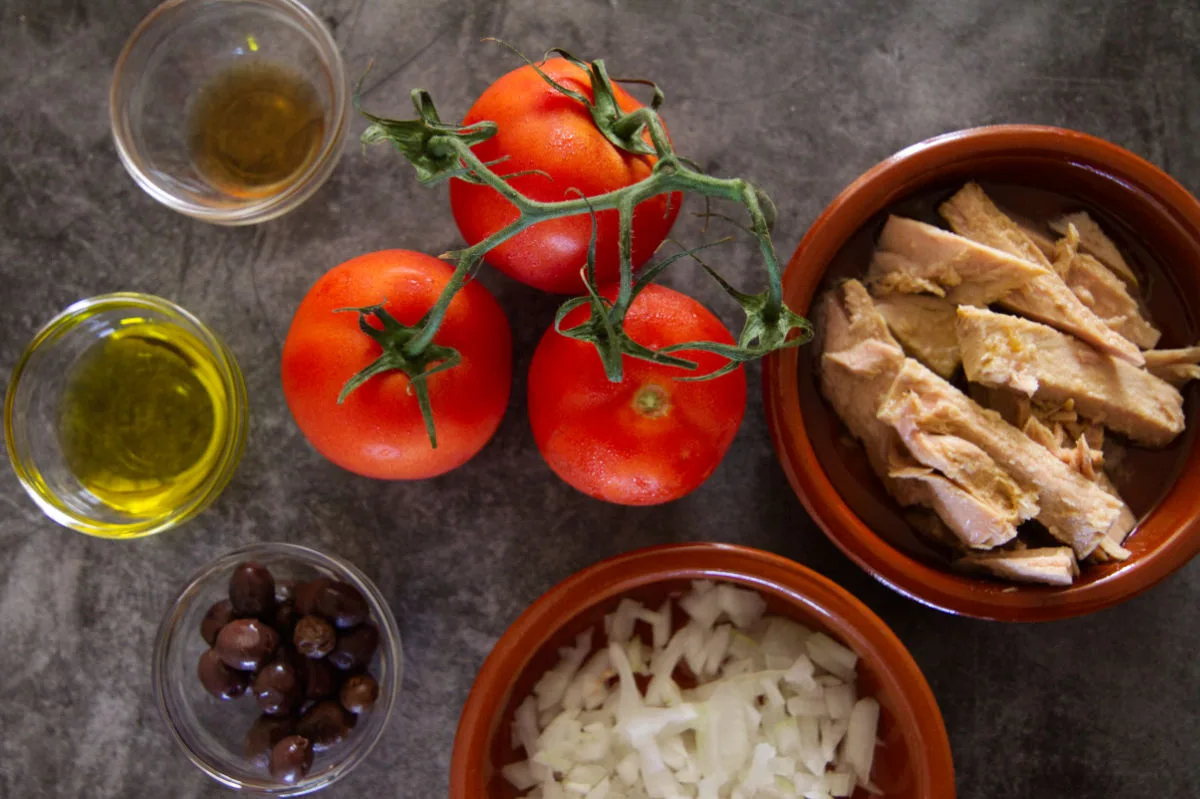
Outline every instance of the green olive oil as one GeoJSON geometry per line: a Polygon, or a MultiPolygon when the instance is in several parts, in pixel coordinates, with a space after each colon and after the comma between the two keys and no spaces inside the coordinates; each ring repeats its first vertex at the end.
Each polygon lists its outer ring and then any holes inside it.
{"type": "Polygon", "coordinates": [[[192,334],[176,326],[155,320],[127,317],[118,329],[84,352],[68,372],[59,412],[59,441],[66,464],[85,489],[110,508],[133,516],[150,517],[169,514],[187,501],[210,473],[220,454],[220,441],[228,427],[224,382],[212,354],[192,334]]]}

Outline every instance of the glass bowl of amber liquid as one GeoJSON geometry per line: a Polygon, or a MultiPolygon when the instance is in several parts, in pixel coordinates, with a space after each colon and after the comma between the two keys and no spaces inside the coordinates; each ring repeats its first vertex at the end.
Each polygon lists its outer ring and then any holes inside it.
{"type": "Polygon", "coordinates": [[[331,174],[342,151],[348,127],[349,95],[342,59],[328,28],[307,8],[294,0],[168,0],[149,14],[134,31],[118,59],[110,91],[110,121],[118,154],[131,176],[152,197],[179,212],[208,222],[230,225],[253,224],[279,216],[308,199],[331,174]]]}
{"type": "Polygon", "coordinates": [[[244,449],[247,420],[246,388],[235,360],[224,344],[189,312],[161,298],[131,293],[101,295],[74,303],[45,326],[26,349],[10,377],[4,408],[5,441],[13,467],[25,490],[51,519],[80,532],[106,538],[129,538],[153,534],[177,526],[206,508],[230,480],[244,449]]]}

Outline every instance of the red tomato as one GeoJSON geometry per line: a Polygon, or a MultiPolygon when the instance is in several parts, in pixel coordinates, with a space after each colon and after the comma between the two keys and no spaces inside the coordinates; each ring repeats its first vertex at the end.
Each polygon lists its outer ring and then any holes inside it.
{"type": "MultiPolygon", "coordinates": [[[[549,466],[565,481],[590,496],[625,505],[654,505],[687,495],[711,475],[727,451],[742,420],[746,402],[746,380],[742,369],[708,381],[681,382],[673,378],[712,372],[727,363],[723,357],[700,351],[685,351],[677,354],[700,364],[696,372],[625,357],[623,382],[609,382],[593,345],[562,336],[551,327],[543,337],[535,353],[529,374],[528,405],[535,440],[549,466]]],[[[624,328],[632,340],[654,349],[695,339],[734,344],[730,333],[714,315],[690,296],[653,284],[638,295],[625,319],[624,328]]],[[[586,307],[569,313],[561,326],[565,329],[586,319],[586,307]]]]}
{"type": "Polygon", "coordinates": [[[498,303],[481,283],[471,281],[455,295],[433,343],[456,348],[463,358],[460,364],[427,378],[438,446],[432,449],[409,377],[397,370],[373,376],[338,404],[337,399],[346,381],[381,355],[382,347],[359,329],[359,314],[335,310],[386,303],[386,310],[401,324],[413,325],[433,305],[454,270],[445,262],[425,254],[402,250],[388,250],[358,256],[329,271],[310,289],[294,316],[282,353],[282,377],[285,399],[302,433],[322,455],[342,467],[365,476],[386,479],[424,478],[442,474],[466,462],[484,446],[496,430],[507,405],[511,382],[512,331],[498,303]]]}
{"type": "MultiPolygon", "coordinates": [[[[498,125],[498,134],[472,148],[484,162],[507,156],[507,160],[493,168],[501,175],[537,168],[551,176],[529,175],[511,179],[510,184],[530,198],[544,202],[576,198],[575,189],[589,197],[625,187],[648,177],[656,158],[623,152],[603,137],[585,106],[551,87],[529,66],[523,66],[498,79],[482,94],[465,117],[464,125],[490,119],[498,125]]],[[[561,293],[583,293],[584,285],[578,272],[586,263],[592,220],[585,214],[541,222],[489,251],[487,261],[511,277],[542,290],[561,293]]],[[[518,218],[517,210],[494,189],[455,179],[450,182],[451,211],[467,243],[474,245],[518,218]]],[[[666,237],[677,216],[682,198],[677,192],[668,200],[665,194],[645,200],[634,209],[632,262],[636,269],[647,261],[666,237]]],[[[617,210],[598,213],[597,280],[601,285],[616,281],[619,275],[617,210]]],[[[559,57],[542,64],[542,69],[559,83],[592,98],[588,73],[559,57]]],[[[642,105],[617,85],[614,94],[623,111],[633,111],[642,105]]]]}

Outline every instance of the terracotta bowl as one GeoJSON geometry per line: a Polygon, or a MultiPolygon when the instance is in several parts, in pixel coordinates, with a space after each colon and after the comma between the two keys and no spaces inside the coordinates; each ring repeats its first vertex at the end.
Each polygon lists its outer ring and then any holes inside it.
{"type": "MultiPolygon", "coordinates": [[[[516,707],[529,694],[539,677],[558,662],[557,650],[574,642],[576,634],[601,624],[623,597],[631,597],[655,608],[671,593],[686,591],[690,579],[709,579],[736,583],[758,590],[768,602],[768,613],[785,616],[835,637],[859,654],[859,689],[881,703],[880,740],[872,776],[888,799],[954,799],[955,789],[951,754],[942,717],[927,682],[905,647],[878,617],[838,585],[799,565],[763,551],[728,545],[703,543],[660,546],[624,554],[589,567],[555,586],[528,608],[506,631],[480,670],[462,713],[452,754],[450,799],[512,799],[519,794],[499,775],[501,766],[524,759],[511,745],[511,726],[516,707]]],[[[868,796],[860,789],[854,799],[868,796]]]]}
{"type": "MultiPolygon", "coordinates": [[[[813,224],[791,259],[784,278],[785,299],[795,311],[806,314],[816,296],[839,280],[864,274],[879,230],[890,212],[936,221],[935,207],[968,180],[977,180],[1002,204],[1038,216],[1085,208],[1146,273],[1149,313],[1164,332],[1160,347],[1188,346],[1200,339],[1200,203],[1164,172],[1124,149],[1082,133],[1048,127],[998,126],[955,132],[909,147],[873,168],[844,190],[813,224]]],[[[1087,567],[1071,587],[1018,585],[951,573],[944,559],[922,542],[866,464],[865,455],[818,392],[815,366],[819,355],[811,346],[772,355],[764,366],[765,403],[777,453],[795,491],[813,518],[839,548],[881,582],[922,603],[953,613],[1005,621],[1047,620],[1081,615],[1111,606],[1150,588],[1189,560],[1200,548],[1200,451],[1195,438],[1196,386],[1185,389],[1188,430],[1171,446],[1159,452],[1131,450],[1124,468],[1132,480],[1119,488],[1141,521],[1126,545],[1134,555],[1123,563],[1087,567]]]]}

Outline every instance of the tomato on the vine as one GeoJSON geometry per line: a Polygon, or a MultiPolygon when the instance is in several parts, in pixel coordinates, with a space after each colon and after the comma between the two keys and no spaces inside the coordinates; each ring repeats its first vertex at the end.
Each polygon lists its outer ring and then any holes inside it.
{"type": "MultiPolygon", "coordinates": [[[[605,139],[584,104],[559,92],[527,65],[506,74],[484,91],[465,117],[464,126],[489,119],[498,125],[497,134],[471,148],[485,162],[505,159],[493,167],[500,176],[534,169],[546,174],[528,174],[511,178],[508,183],[532,200],[559,201],[601,194],[631,185],[649,176],[656,158],[626,152],[605,139]]],[[[486,256],[487,262],[521,282],[548,292],[583,293],[580,271],[585,264],[593,224],[586,214],[540,222],[493,248],[486,256]]],[[[476,244],[518,218],[518,210],[491,187],[454,179],[450,185],[452,213],[468,245],[476,244]]],[[[679,212],[681,194],[653,196],[637,205],[633,213],[632,262],[635,269],[647,261],[668,234],[679,212]]],[[[604,286],[619,277],[618,211],[608,210],[597,213],[596,283],[604,286]]],[[[540,65],[542,70],[563,86],[593,98],[588,73],[563,58],[554,58],[540,65]]],[[[617,104],[627,113],[642,105],[618,85],[613,85],[617,104]]]]}
{"type": "Polygon", "coordinates": [[[511,384],[512,358],[511,330],[501,307],[482,284],[470,281],[454,296],[432,342],[458,350],[462,362],[426,378],[437,438],[436,450],[431,445],[411,381],[402,371],[387,371],[371,377],[338,402],[344,384],[379,357],[383,347],[359,328],[359,314],[338,310],[380,305],[400,324],[415,325],[434,304],[453,273],[451,265],[431,256],[406,250],[388,250],[358,256],[327,272],[310,290],[295,313],[282,353],[282,376],[285,399],[302,433],[321,454],[340,466],[364,476],[386,479],[413,479],[440,475],[466,462],[480,450],[494,434],[506,408],[511,384]]]}
{"type": "MultiPolygon", "coordinates": [[[[676,378],[710,374],[726,364],[726,359],[710,352],[685,350],[674,354],[699,364],[695,372],[623,356],[624,379],[619,383],[609,382],[594,345],[563,336],[552,328],[545,333],[535,353],[529,373],[529,413],[535,440],[549,466],[565,481],[590,496],[624,505],[652,505],[672,500],[691,492],[712,474],[724,456],[742,421],[746,403],[746,382],[743,368],[706,381],[681,381],[676,378]]],[[[624,321],[625,332],[636,342],[654,349],[696,340],[733,344],[734,340],[722,323],[698,301],[671,289],[652,284],[637,295],[624,321]]],[[[583,306],[568,314],[561,325],[564,330],[585,320],[588,310],[583,306]]]]}

